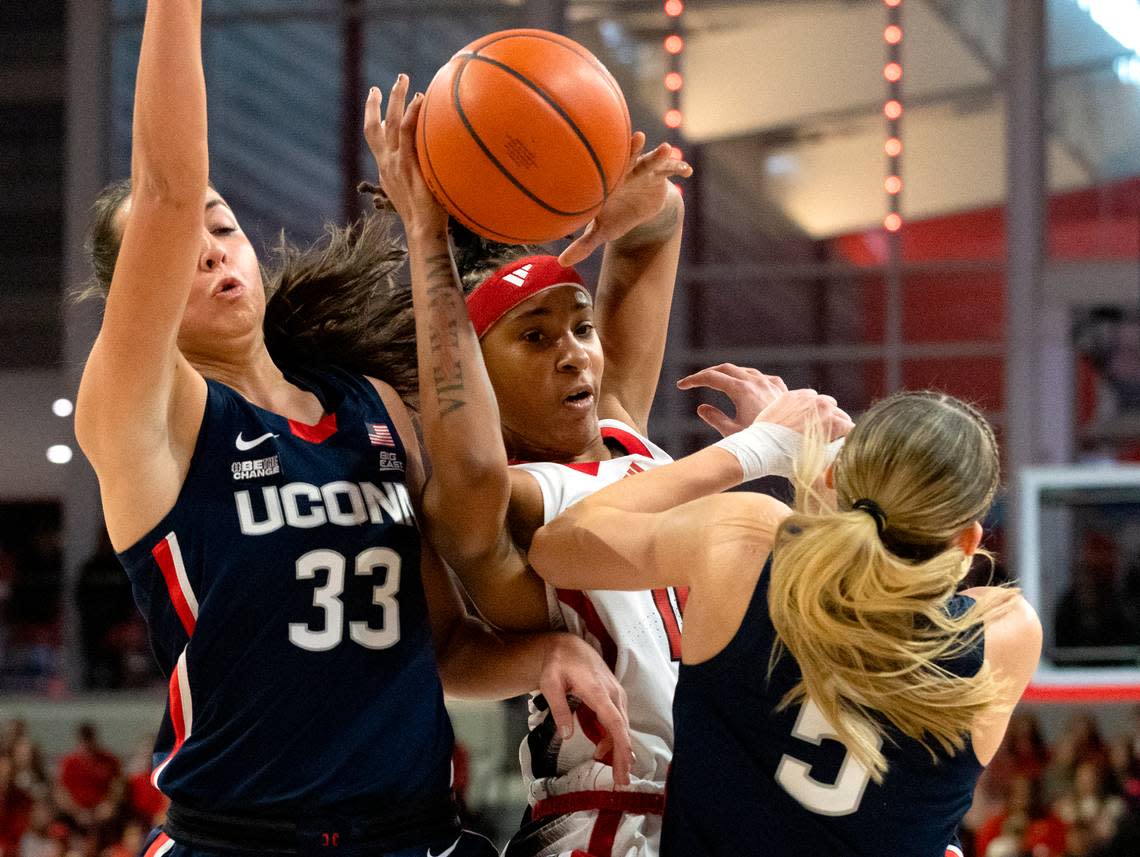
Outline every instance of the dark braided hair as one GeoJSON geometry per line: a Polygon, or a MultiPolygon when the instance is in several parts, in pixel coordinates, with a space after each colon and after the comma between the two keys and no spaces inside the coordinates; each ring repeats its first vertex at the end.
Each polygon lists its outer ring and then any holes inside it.
{"type": "Polygon", "coordinates": [[[511,245],[499,243],[478,235],[452,219],[449,226],[451,237],[454,257],[464,293],[469,294],[499,268],[514,260],[542,252],[541,248],[531,245],[511,245]]]}
{"type": "MultiPolygon", "coordinates": [[[[500,243],[483,237],[469,230],[452,217],[449,221],[449,230],[454,258],[464,294],[469,294],[495,271],[512,260],[542,252],[541,248],[534,245],[513,245],[500,243]]],[[[362,181],[358,186],[358,192],[371,195],[375,209],[381,212],[391,211],[391,204],[380,186],[362,181]]]]}

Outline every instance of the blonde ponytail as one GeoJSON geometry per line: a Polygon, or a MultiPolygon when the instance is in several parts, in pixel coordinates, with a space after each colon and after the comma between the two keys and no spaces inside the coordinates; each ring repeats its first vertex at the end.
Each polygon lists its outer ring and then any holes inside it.
{"type": "Polygon", "coordinates": [[[880,402],[859,421],[837,459],[833,473],[838,509],[818,488],[824,449],[817,432],[810,432],[797,471],[797,511],[782,523],[774,548],[768,607],[781,643],[798,662],[803,679],[783,700],[784,707],[811,698],[851,752],[880,781],[887,768],[881,747],[886,721],[933,752],[933,743],[949,754],[962,749],[975,718],[998,702],[1000,689],[987,665],[968,678],[951,673],[944,665],[975,647],[987,612],[1001,609],[1012,598],[977,606],[954,618],[946,608],[969,569],[970,559],[956,543],[956,536],[986,513],[998,483],[997,445],[987,423],[970,406],[940,394],[902,394],[880,402]]]}

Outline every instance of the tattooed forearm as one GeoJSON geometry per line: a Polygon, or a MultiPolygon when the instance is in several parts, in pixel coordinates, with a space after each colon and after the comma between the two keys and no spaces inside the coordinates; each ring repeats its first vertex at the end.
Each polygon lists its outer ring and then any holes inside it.
{"type": "Polygon", "coordinates": [[[429,329],[429,347],[432,358],[432,377],[440,415],[444,416],[465,406],[466,402],[460,340],[460,324],[466,322],[466,311],[457,276],[450,254],[446,252],[430,256],[426,261],[429,329]]]}

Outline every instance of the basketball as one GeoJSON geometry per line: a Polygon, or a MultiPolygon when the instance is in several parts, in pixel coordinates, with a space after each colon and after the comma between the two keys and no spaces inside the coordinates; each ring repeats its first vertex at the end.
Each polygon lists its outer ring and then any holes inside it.
{"type": "Polygon", "coordinates": [[[629,157],[631,129],[628,107],[616,80],[593,54],[571,39],[544,30],[516,29],[489,34],[467,45],[439,70],[426,91],[416,130],[419,162],[430,189],[452,216],[475,233],[503,243],[540,243],[566,236],[589,222],[624,175],[629,157]]]}

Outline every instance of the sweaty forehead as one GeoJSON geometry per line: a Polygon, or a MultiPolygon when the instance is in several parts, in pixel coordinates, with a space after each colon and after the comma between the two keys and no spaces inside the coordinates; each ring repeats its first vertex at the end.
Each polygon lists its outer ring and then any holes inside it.
{"type": "Polygon", "coordinates": [[[504,321],[521,323],[538,318],[554,316],[565,313],[576,313],[582,310],[592,308],[592,300],[588,292],[582,287],[574,283],[553,285],[534,295],[510,310],[504,317],[504,321]]]}

